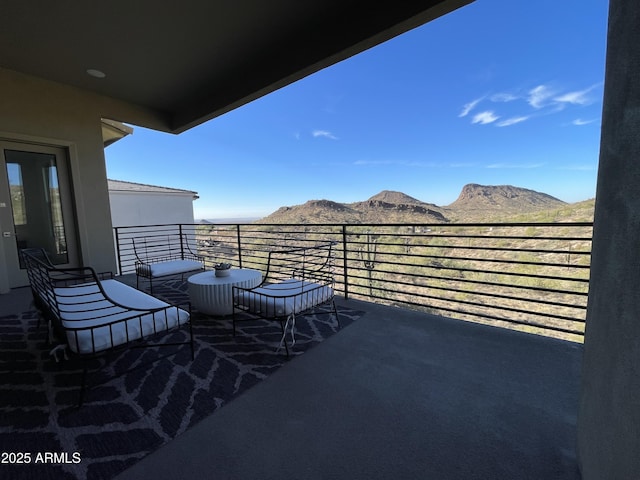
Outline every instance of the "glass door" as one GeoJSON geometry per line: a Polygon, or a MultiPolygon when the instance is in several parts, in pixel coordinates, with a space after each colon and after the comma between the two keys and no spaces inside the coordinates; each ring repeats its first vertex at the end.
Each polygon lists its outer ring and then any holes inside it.
{"type": "Polygon", "coordinates": [[[8,142],[0,142],[0,226],[10,288],[27,285],[28,280],[19,255],[19,250],[23,248],[40,247],[45,249],[53,264],[63,266],[77,264],[77,252],[75,240],[75,221],[72,208],[70,183],[67,168],[67,158],[65,149],[8,142]]]}

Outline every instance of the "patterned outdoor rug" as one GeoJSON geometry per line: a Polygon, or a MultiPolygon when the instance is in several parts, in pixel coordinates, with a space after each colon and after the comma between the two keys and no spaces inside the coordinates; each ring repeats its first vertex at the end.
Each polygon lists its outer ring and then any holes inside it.
{"type": "MultiPolygon", "coordinates": [[[[0,317],[0,465],[0,478],[24,479],[106,479],[111,478],[186,430],[294,358],[336,332],[338,328],[332,315],[316,313],[297,319],[296,343],[288,360],[283,351],[275,352],[281,333],[277,323],[258,320],[239,324],[237,335],[233,338],[230,319],[218,319],[194,313],[195,361],[191,361],[190,347],[176,346],[122,350],[92,363],[88,378],[91,388],[86,392],[84,405],[78,410],[77,403],[81,368],[79,362],[72,359],[56,363],[49,354],[50,346],[46,344],[46,327],[37,328],[38,315],[35,310],[20,315],[0,317]]],[[[186,300],[186,285],[178,281],[158,288],[155,294],[174,302],[186,300]]],[[[363,313],[340,308],[340,319],[343,329],[363,313]]],[[[177,341],[188,338],[186,330],[175,332],[170,340],[177,341]]]]}

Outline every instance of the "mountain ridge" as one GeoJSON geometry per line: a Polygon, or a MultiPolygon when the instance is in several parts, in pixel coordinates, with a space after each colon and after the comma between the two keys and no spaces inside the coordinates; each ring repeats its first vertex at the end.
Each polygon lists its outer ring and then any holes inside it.
{"type": "Polygon", "coordinates": [[[476,184],[468,184],[463,187],[457,200],[448,206],[448,208],[482,208],[488,205],[507,207],[521,207],[523,203],[514,201],[524,199],[524,202],[531,206],[555,206],[559,204],[567,205],[566,203],[550,195],[521,187],[516,187],[509,185],[487,186],[476,184]]]}
{"type": "Polygon", "coordinates": [[[507,185],[488,186],[471,183],[463,187],[456,201],[446,206],[440,206],[417,199],[402,192],[388,190],[384,190],[363,201],[348,203],[341,203],[326,199],[310,200],[301,205],[285,206],[256,222],[259,223],[442,223],[466,221],[478,222],[495,220],[496,216],[511,216],[567,207],[569,204],[550,195],[524,188],[507,185]]]}

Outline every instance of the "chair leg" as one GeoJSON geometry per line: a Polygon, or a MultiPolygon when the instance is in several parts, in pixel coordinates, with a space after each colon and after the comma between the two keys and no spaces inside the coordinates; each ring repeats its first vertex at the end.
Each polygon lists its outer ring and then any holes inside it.
{"type": "Polygon", "coordinates": [[[236,332],[236,316],[235,307],[232,312],[232,325],[233,335],[235,338],[236,332]]]}
{"type": "Polygon", "coordinates": [[[341,328],[341,324],[336,304],[335,305],[335,300],[332,300],[333,312],[337,321],[338,327],[340,330],[341,328]]]}
{"type": "Polygon", "coordinates": [[[289,316],[284,324],[282,320],[279,321],[281,329],[282,335],[281,341],[279,346],[278,347],[277,351],[279,351],[282,346],[283,343],[284,345],[287,358],[289,357],[289,352],[288,345],[286,339],[286,327],[288,323],[290,317],[289,316]]]}
{"type": "Polygon", "coordinates": [[[195,359],[194,344],[194,340],[193,333],[191,319],[191,311],[190,313],[189,330],[190,338],[191,356],[193,362],[195,359]]]}
{"type": "Polygon", "coordinates": [[[285,347],[286,357],[289,358],[289,353],[288,344],[286,340],[286,333],[285,331],[284,345],[285,347]]]}

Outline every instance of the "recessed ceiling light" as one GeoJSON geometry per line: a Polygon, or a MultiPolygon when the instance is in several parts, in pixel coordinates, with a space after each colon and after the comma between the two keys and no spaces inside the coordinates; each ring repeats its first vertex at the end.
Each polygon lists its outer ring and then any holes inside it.
{"type": "Polygon", "coordinates": [[[86,71],[88,75],[89,75],[96,78],[105,78],[106,76],[107,75],[103,72],[99,70],[95,69],[89,69],[86,71]]]}

